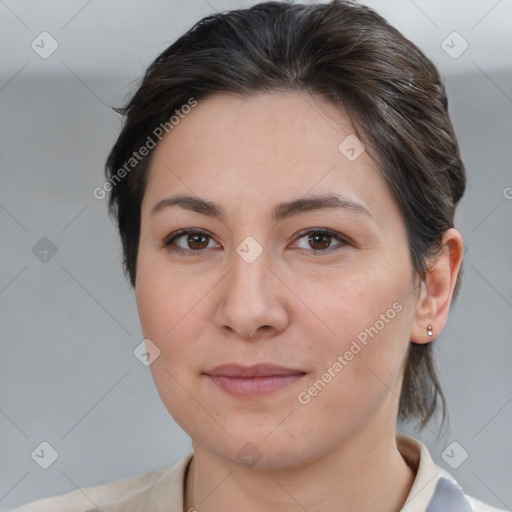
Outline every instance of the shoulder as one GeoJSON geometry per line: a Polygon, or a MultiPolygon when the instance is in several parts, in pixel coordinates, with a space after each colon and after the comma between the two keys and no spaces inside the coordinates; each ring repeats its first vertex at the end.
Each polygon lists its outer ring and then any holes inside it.
{"type": "Polygon", "coordinates": [[[171,466],[133,477],[121,479],[107,484],[91,487],[81,488],[62,495],[41,499],[18,508],[11,512],[94,512],[105,510],[112,512],[126,512],[142,510],[160,511],[164,502],[178,505],[176,510],[182,511],[183,489],[183,481],[186,469],[194,454],[189,454],[171,466]]]}
{"type": "Polygon", "coordinates": [[[490,506],[466,494],[453,476],[434,462],[427,447],[417,439],[403,434],[397,434],[397,447],[403,458],[416,473],[416,477],[409,495],[401,512],[506,512],[490,506]]]}
{"type": "Polygon", "coordinates": [[[470,496],[466,495],[466,498],[470,504],[472,508],[472,511],[477,512],[507,512],[503,509],[498,509],[482,502],[470,496]]]}
{"type": "Polygon", "coordinates": [[[128,506],[135,500],[139,500],[147,494],[158,480],[164,476],[167,470],[162,469],[134,477],[122,479],[106,484],[93,487],[84,487],[59,496],[55,496],[41,499],[23,506],[13,512],[89,512],[102,509],[105,505],[128,506]]]}

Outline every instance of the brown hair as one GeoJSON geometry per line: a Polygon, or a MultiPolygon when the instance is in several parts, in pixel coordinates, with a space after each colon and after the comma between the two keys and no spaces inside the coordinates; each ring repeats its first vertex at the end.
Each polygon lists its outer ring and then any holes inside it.
{"type": "MultiPolygon", "coordinates": [[[[124,253],[124,269],[135,287],[141,206],[151,154],[132,163],[133,171],[125,166],[133,155],[151,139],[157,127],[169,122],[169,117],[192,98],[197,100],[218,92],[230,92],[243,96],[270,91],[298,90],[320,95],[343,107],[351,117],[356,132],[378,165],[403,213],[414,268],[421,280],[426,277],[428,261],[438,252],[443,232],[453,226],[455,208],[465,189],[466,179],[458,145],[449,116],[445,89],[436,67],[420,50],[370,8],[347,1],[335,0],[328,4],[301,5],[279,2],[260,3],[250,8],[211,15],[201,20],[160,55],[148,68],[140,86],[126,106],[117,110],[125,116],[124,126],[106,162],[106,175],[110,185],[109,207],[118,224],[124,253]]],[[[399,419],[419,419],[422,429],[441,405],[444,420],[446,412],[445,401],[436,372],[431,344],[411,344],[400,397],[399,419]]],[[[460,287],[458,274],[454,297],[460,287]]]]}

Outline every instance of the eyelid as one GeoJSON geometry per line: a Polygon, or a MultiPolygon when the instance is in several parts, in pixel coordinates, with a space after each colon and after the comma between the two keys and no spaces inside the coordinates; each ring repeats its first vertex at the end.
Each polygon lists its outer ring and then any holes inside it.
{"type": "Polygon", "coordinates": [[[164,243],[167,244],[171,242],[175,239],[183,235],[193,233],[198,233],[213,237],[209,232],[201,228],[184,228],[173,232],[166,237],[165,236],[164,243]]]}
{"type": "MultiPolygon", "coordinates": [[[[324,250],[312,249],[301,249],[304,251],[315,254],[327,254],[340,248],[347,245],[353,245],[353,242],[347,237],[336,231],[326,228],[306,228],[292,236],[294,241],[298,240],[311,233],[320,234],[325,234],[335,239],[340,243],[336,246],[324,250]]],[[[170,248],[171,244],[177,239],[188,234],[201,234],[215,241],[213,235],[204,229],[198,228],[185,228],[174,232],[164,239],[163,244],[163,248],[166,248],[181,254],[195,255],[199,255],[205,251],[205,249],[201,249],[195,250],[191,249],[187,250],[177,247],[170,248]]]]}
{"type": "Polygon", "coordinates": [[[328,228],[306,228],[297,233],[293,236],[293,240],[298,240],[311,233],[321,234],[325,234],[330,236],[338,241],[340,243],[336,246],[323,250],[308,249],[307,252],[317,254],[327,254],[340,248],[347,245],[353,245],[353,242],[346,236],[336,231],[332,230],[328,228]]]}
{"type": "Polygon", "coordinates": [[[185,228],[176,231],[172,233],[164,239],[163,244],[163,248],[165,248],[181,254],[198,255],[205,250],[185,250],[179,247],[172,247],[171,249],[171,244],[177,239],[183,236],[190,234],[201,234],[213,240],[215,239],[212,234],[205,230],[200,228],[185,228]]]}

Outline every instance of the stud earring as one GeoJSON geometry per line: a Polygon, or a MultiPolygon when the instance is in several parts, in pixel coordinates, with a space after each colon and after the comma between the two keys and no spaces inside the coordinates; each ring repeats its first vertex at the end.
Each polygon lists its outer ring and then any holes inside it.
{"type": "Polygon", "coordinates": [[[432,336],[433,334],[433,330],[431,325],[430,324],[427,328],[427,332],[428,336],[432,336]]]}

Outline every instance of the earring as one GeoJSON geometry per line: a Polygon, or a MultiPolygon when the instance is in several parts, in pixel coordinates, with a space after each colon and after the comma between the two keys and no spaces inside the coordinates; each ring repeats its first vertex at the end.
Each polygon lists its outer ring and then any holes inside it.
{"type": "Polygon", "coordinates": [[[428,336],[432,336],[433,334],[433,330],[431,325],[430,324],[427,328],[427,332],[428,336]]]}

